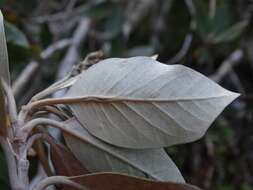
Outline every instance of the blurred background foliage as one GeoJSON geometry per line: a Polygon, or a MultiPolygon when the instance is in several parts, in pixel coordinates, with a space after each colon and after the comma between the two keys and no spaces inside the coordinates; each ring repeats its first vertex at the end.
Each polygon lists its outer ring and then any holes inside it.
{"type": "MultiPolygon", "coordinates": [[[[17,81],[21,73],[35,62],[37,67],[25,83],[24,88],[15,93],[19,106],[26,102],[31,96],[48,85],[67,72],[66,63],[70,65],[83,59],[87,53],[98,50],[104,51],[107,57],[126,57],[140,55],[150,56],[155,54],[159,55],[158,60],[168,64],[183,64],[201,72],[219,83],[225,88],[242,93],[241,97],[232,103],[215,122],[204,138],[197,142],[166,149],[177,164],[188,182],[199,186],[205,189],[226,190],[248,190],[253,189],[253,111],[252,107],[253,93],[253,0],[247,0],[115,0],[0,0],[0,6],[5,18],[5,25],[13,83],[17,81]],[[84,19],[87,23],[81,30],[86,30],[76,43],[78,48],[66,58],[66,56],[74,45],[68,42],[74,39],[77,34],[78,28],[84,19]],[[67,43],[58,49],[53,46],[60,41],[67,43]],[[53,47],[50,56],[45,56],[45,51],[49,47],[53,47]]],[[[7,169],[4,163],[4,157],[1,152],[0,157],[0,189],[8,189],[7,169]]]]}

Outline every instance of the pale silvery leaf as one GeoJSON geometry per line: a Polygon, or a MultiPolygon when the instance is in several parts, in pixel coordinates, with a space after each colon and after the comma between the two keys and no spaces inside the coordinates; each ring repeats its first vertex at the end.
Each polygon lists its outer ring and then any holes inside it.
{"type": "Polygon", "coordinates": [[[72,136],[64,133],[64,137],[69,148],[84,166],[86,168],[91,172],[118,172],[138,176],[144,177],[146,173],[146,175],[157,180],[163,181],[184,182],[184,180],[180,172],[176,166],[163,149],[157,149],[137,150],[121,148],[110,145],[104,142],[93,136],[84,128],[81,125],[76,119],[72,119],[68,121],[67,120],[66,125],[76,136],[72,136]]]}
{"type": "Polygon", "coordinates": [[[10,84],[10,77],[9,70],[8,55],[7,48],[5,36],[4,25],[3,16],[1,10],[0,11],[0,79],[3,78],[7,84],[10,84]]]}
{"type": "Polygon", "coordinates": [[[210,125],[226,106],[238,96],[239,94],[228,91],[201,74],[191,69],[181,65],[165,65],[149,57],[134,57],[126,59],[113,58],[104,60],[93,66],[84,72],[70,89],[66,96],[72,98],[82,97],[82,103],[74,104],[69,105],[77,118],[86,129],[95,136],[107,142],[118,146],[137,149],[146,148],[155,148],[190,142],[198,139],[202,137],[210,125]]]}

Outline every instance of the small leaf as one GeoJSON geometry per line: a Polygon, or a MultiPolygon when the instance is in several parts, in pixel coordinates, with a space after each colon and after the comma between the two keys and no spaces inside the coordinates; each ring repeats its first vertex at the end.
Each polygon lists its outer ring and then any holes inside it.
{"type": "Polygon", "coordinates": [[[216,43],[229,42],[234,40],[241,35],[241,34],[248,25],[248,21],[244,21],[240,22],[232,26],[226,30],[220,33],[215,35],[212,39],[210,39],[208,40],[212,42],[212,43],[216,43]]]}
{"type": "Polygon", "coordinates": [[[9,69],[8,54],[6,42],[4,29],[3,16],[1,10],[0,11],[0,78],[3,78],[7,84],[10,84],[10,76],[9,69]]]}
{"type": "Polygon", "coordinates": [[[80,124],[75,118],[66,122],[66,126],[75,134],[75,137],[64,133],[64,137],[68,146],[73,153],[90,172],[117,172],[129,174],[143,177],[147,175],[154,179],[164,181],[185,182],[180,172],[176,166],[163,149],[134,150],[130,149],[124,149],[113,146],[103,142],[93,136],[84,128],[80,124]]]}
{"type": "Polygon", "coordinates": [[[169,182],[161,182],[149,180],[141,178],[114,173],[99,173],[95,174],[86,175],[73,179],[78,179],[80,184],[92,190],[146,190],[200,190],[200,189],[194,186],[188,184],[184,184],[169,182]]]}
{"type": "Polygon", "coordinates": [[[123,21],[124,21],[122,12],[123,10],[119,7],[112,7],[111,12],[108,17],[105,24],[105,34],[109,35],[111,38],[116,37],[120,33],[122,29],[123,21]]]}
{"type": "Polygon", "coordinates": [[[104,60],[83,72],[67,93],[66,97],[73,98],[83,98],[79,103],[69,105],[73,112],[84,128],[88,129],[90,133],[106,142],[117,146],[136,149],[164,147],[194,141],[202,137],[210,125],[226,106],[238,96],[238,94],[228,91],[201,74],[191,69],[181,65],[165,65],[149,57],[135,57],[126,59],[113,58],[104,60]]]}
{"type": "Polygon", "coordinates": [[[8,43],[12,43],[13,44],[24,48],[28,48],[29,46],[29,44],[25,36],[22,31],[21,31],[15,26],[7,22],[5,22],[6,35],[6,39],[8,43]]]}

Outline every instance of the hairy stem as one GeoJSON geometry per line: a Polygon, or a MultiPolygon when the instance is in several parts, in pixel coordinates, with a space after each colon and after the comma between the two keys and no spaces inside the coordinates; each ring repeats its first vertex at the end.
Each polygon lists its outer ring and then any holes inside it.
{"type": "Polygon", "coordinates": [[[42,190],[51,185],[58,184],[62,184],[74,187],[75,188],[82,190],[87,190],[89,189],[75,182],[70,180],[68,177],[64,176],[51,176],[53,177],[49,177],[41,181],[37,184],[33,190],[42,190]]]}
{"type": "Polygon", "coordinates": [[[27,157],[27,153],[30,148],[31,148],[36,140],[42,139],[49,143],[51,145],[53,142],[53,140],[48,134],[44,133],[39,133],[32,135],[27,141],[25,147],[24,152],[22,156],[24,158],[25,158],[27,157]]]}
{"type": "Polygon", "coordinates": [[[51,119],[43,118],[37,118],[35,119],[34,119],[25,124],[21,129],[25,134],[29,134],[35,127],[41,125],[47,127],[54,127],[59,129],[71,135],[75,135],[74,136],[76,135],[70,130],[66,127],[65,123],[57,121],[51,119]]]}
{"type": "Polygon", "coordinates": [[[72,78],[70,73],[69,75],[68,75],[59,81],[53,84],[44,90],[40,92],[34,96],[32,98],[30,102],[33,102],[39,100],[48,96],[51,94],[52,94],[58,91],[59,90],[63,89],[67,87],[72,84],[73,78],[73,76],[72,78]]]}
{"type": "Polygon", "coordinates": [[[10,183],[12,190],[18,190],[19,186],[20,186],[18,178],[17,170],[17,166],[15,157],[10,147],[10,144],[7,143],[7,140],[0,137],[0,142],[5,155],[8,168],[8,173],[10,181],[10,183]]]}

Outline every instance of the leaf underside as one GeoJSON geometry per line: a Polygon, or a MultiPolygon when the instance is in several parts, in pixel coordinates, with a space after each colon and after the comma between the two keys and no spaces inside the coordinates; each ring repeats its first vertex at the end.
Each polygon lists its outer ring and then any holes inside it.
{"type": "Polygon", "coordinates": [[[191,69],[181,65],[165,65],[149,57],[134,57],[126,59],[114,58],[104,60],[95,65],[83,72],[76,82],[69,90],[66,97],[71,98],[83,97],[89,99],[91,97],[90,101],[85,101],[78,103],[69,105],[73,112],[84,128],[88,129],[90,133],[106,142],[117,146],[136,149],[165,147],[177,144],[190,142],[201,138],[214,120],[231,101],[238,97],[238,94],[228,91],[201,74],[191,69]],[[102,97],[104,101],[95,101],[102,97]]]}
{"type": "Polygon", "coordinates": [[[159,149],[137,150],[121,148],[108,144],[91,135],[86,129],[82,127],[80,123],[76,119],[72,119],[65,122],[68,129],[72,131],[75,135],[75,136],[64,134],[64,137],[69,148],[84,166],[86,168],[91,172],[118,172],[138,176],[144,177],[147,175],[151,178],[162,181],[185,182],[180,172],[176,166],[163,149],[159,149]]]}
{"type": "Polygon", "coordinates": [[[89,189],[96,190],[150,190],[200,190],[200,189],[194,186],[186,184],[175,183],[171,182],[160,182],[148,180],[141,178],[114,173],[96,173],[98,174],[85,175],[74,179],[78,179],[80,184],[89,189]]]}

